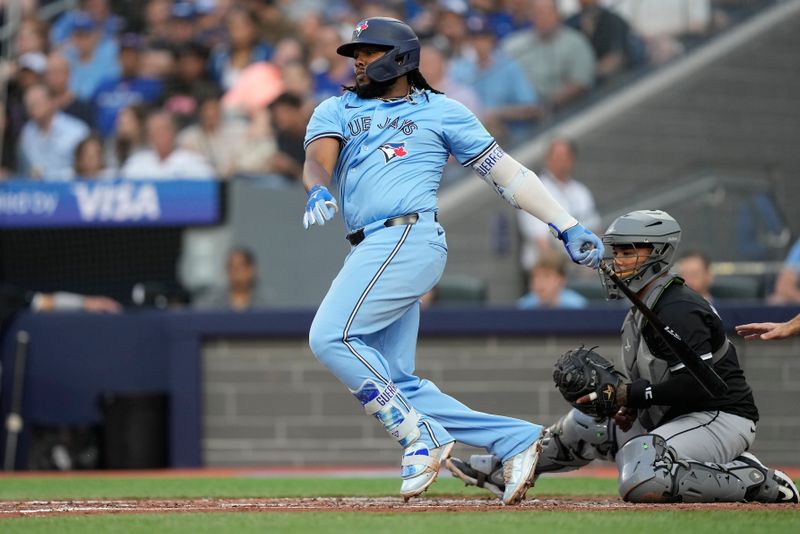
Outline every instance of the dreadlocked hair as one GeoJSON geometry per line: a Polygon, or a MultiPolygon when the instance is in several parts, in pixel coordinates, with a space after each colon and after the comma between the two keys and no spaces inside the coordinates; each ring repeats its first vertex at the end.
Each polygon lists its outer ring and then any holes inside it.
{"type": "Polygon", "coordinates": [[[414,69],[407,74],[408,80],[410,85],[418,89],[427,90],[437,94],[442,94],[444,93],[431,87],[427,81],[419,70],[420,69],[414,69]]]}

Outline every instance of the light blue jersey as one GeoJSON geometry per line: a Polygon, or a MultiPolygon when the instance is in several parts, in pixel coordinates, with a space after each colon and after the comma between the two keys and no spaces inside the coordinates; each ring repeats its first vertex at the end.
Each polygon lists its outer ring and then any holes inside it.
{"type": "MultiPolygon", "coordinates": [[[[310,347],[319,360],[355,395],[368,414],[375,416],[402,447],[441,448],[455,440],[486,449],[504,459],[524,451],[541,435],[542,427],[518,419],[477,412],[439,390],[434,383],[415,375],[415,355],[420,313],[420,297],[437,284],[444,270],[447,254],[445,233],[437,218],[437,192],[444,167],[451,153],[465,166],[501,150],[472,113],[462,105],[444,96],[428,91],[416,91],[411,98],[391,101],[360,98],[352,93],[328,99],[317,107],[308,127],[305,144],[329,136],[342,142],[332,179],[348,233],[361,231],[318,309],[309,333],[310,347]],[[386,220],[416,214],[399,222],[386,220]]],[[[402,476],[415,476],[406,465],[402,476]]]]}
{"type": "Polygon", "coordinates": [[[388,101],[377,99],[363,99],[348,91],[343,96],[328,98],[316,108],[307,128],[305,146],[319,138],[334,137],[343,143],[333,177],[333,184],[338,193],[340,209],[348,232],[361,228],[372,222],[411,213],[437,210],[437,193],[444,168],[451,153],[464,166],[470,165],[494,146],[494,141],[472,112],[461,104],[443,95],[425,91],[416,91],[410,98],[388,101]]]}

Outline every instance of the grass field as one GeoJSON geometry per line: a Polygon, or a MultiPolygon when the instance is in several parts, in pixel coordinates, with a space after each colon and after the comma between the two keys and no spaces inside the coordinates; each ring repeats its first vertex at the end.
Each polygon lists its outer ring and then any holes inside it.
{"type": "Polygon", "coordinates": [[[194,499],[194,503],[217,499],[276,499],[281,502],[296,499],[328,498],[334,504],[324,511],[244,511],[240,512],[171,510],[166,513],[126,513],[113,509],[98,513],[36,514],[20,517],[20,513],[0,515],[0,532],[149,532],[371,532],[453,532],[488,533],[541,531],[546,533],[627,532],[665,533],[682,532],[722,533],[726,534],[763,532],[778,533],[800,532],[800,509],[796,506],[759,505],[661,506],[616,508],[616,483],[612,478],[551,477],[541,479],[530,493],[528,502],[522,508],[502,508],[480,490],[465,487],[452,478],[441,478],[424,497],[411,503],[464,502],[467,508],[442,506],[441,511],[408,507],[396,499],[391,500],[390,510],[367,511],[351,504],[339,506],[336,498],[361,497],[363,503],[397,496],[398,480],[393,478],[340,478],[172,477],[168,475],[159,477],[125,476],[29,476],[0,478],[0,506],[23,500],[25,510],[40,510],[50,501],[75,501],[128,499],[169,500],[194,499]],[[613,505],[593,510],[590,504],[594,501],[613,505]],[[576,509],[576,501],[587,510],[576,509]],[[565,510],[558,510],[563,500],[565,510]]]}

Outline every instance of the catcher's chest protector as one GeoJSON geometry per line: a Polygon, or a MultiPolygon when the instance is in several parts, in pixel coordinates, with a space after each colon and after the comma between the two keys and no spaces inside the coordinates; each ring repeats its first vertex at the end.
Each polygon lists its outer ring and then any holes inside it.
{"type": "MultiPolygon", "coordinates": [[[[635,308],[627,313],[622,330],[621,365],[617,365],[618,370],[622,368],[631,382],[642,377],[654,385],[666,381],[671,375],[667,361],[653,355],[642,336],[641,330],[644,318],[635,308]]],[[[650,430],[658,425],[670,407],[664,406],[652,406],[648,409],[639,409],[639,418],[645,429],[650,430]]],[[[661,281],[654,285],[643,300],[651,311],[663,292],[676,278],[664,277],[661,281]]]]}

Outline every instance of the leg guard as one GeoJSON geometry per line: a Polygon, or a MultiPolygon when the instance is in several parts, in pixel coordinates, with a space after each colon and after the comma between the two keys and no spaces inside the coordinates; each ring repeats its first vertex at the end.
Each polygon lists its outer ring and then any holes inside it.
{"type": "Polygon", "coordinates": [[[662,437],[649,434],[633,438],[620,449],[616,460],[620,470],[619,485],[620,494],[624,500],[632,502],[735,502],[747,500],[762,500],[766,502],[792,502],[788,494],[792,492],[782,479],[776,478],[754,457],[741,456],[729,464],[721,465],[679,459],[662,437]],[[782,500],[783,493],[788,496],[782,500]]]}
{"type": "Polygon", "coordinates": [[[418,426],[420,419],[416,411],[402,400],[394,383],[391,382],[384,388],[367,378],[357,391],[351,391],[360,402],[368,415],[374,415],[383,425],[389,434],[396,439],[401,446],[406,447],[415,442],[421,435],[418,426]]]}
{"type": "Polygon", "coordinates": [[[606,419],[599,420],[574,409],[545,431],[543,446],[543,450],[536,469],[537,474],[552,472],[563,472],[577,469],[589,463],[595,459],[605,459],[612,460],[616,451],[616,441],[614,435],[613,421],[606,419]]]}
{"type": "Polygon", "coordinates": [[[745,500],[769,503],[798,503],[799,499],[798,490],[791,478],[780,470],[770,469],[759,461],[755,456],[748,452],[744,452],[731,463],[724,466],[733,474],[742,480],[747,486],[745,500]]]}
{"type": "Polygon", "coordinates": [[[674,502],[673,491],[672,469],[674,461],[663,438],[655,435],[643,435],[631,439],[620,449],[616,457],[616,462],[619,469],[619,492],[623,500],[631,502],[674,502]]]}

